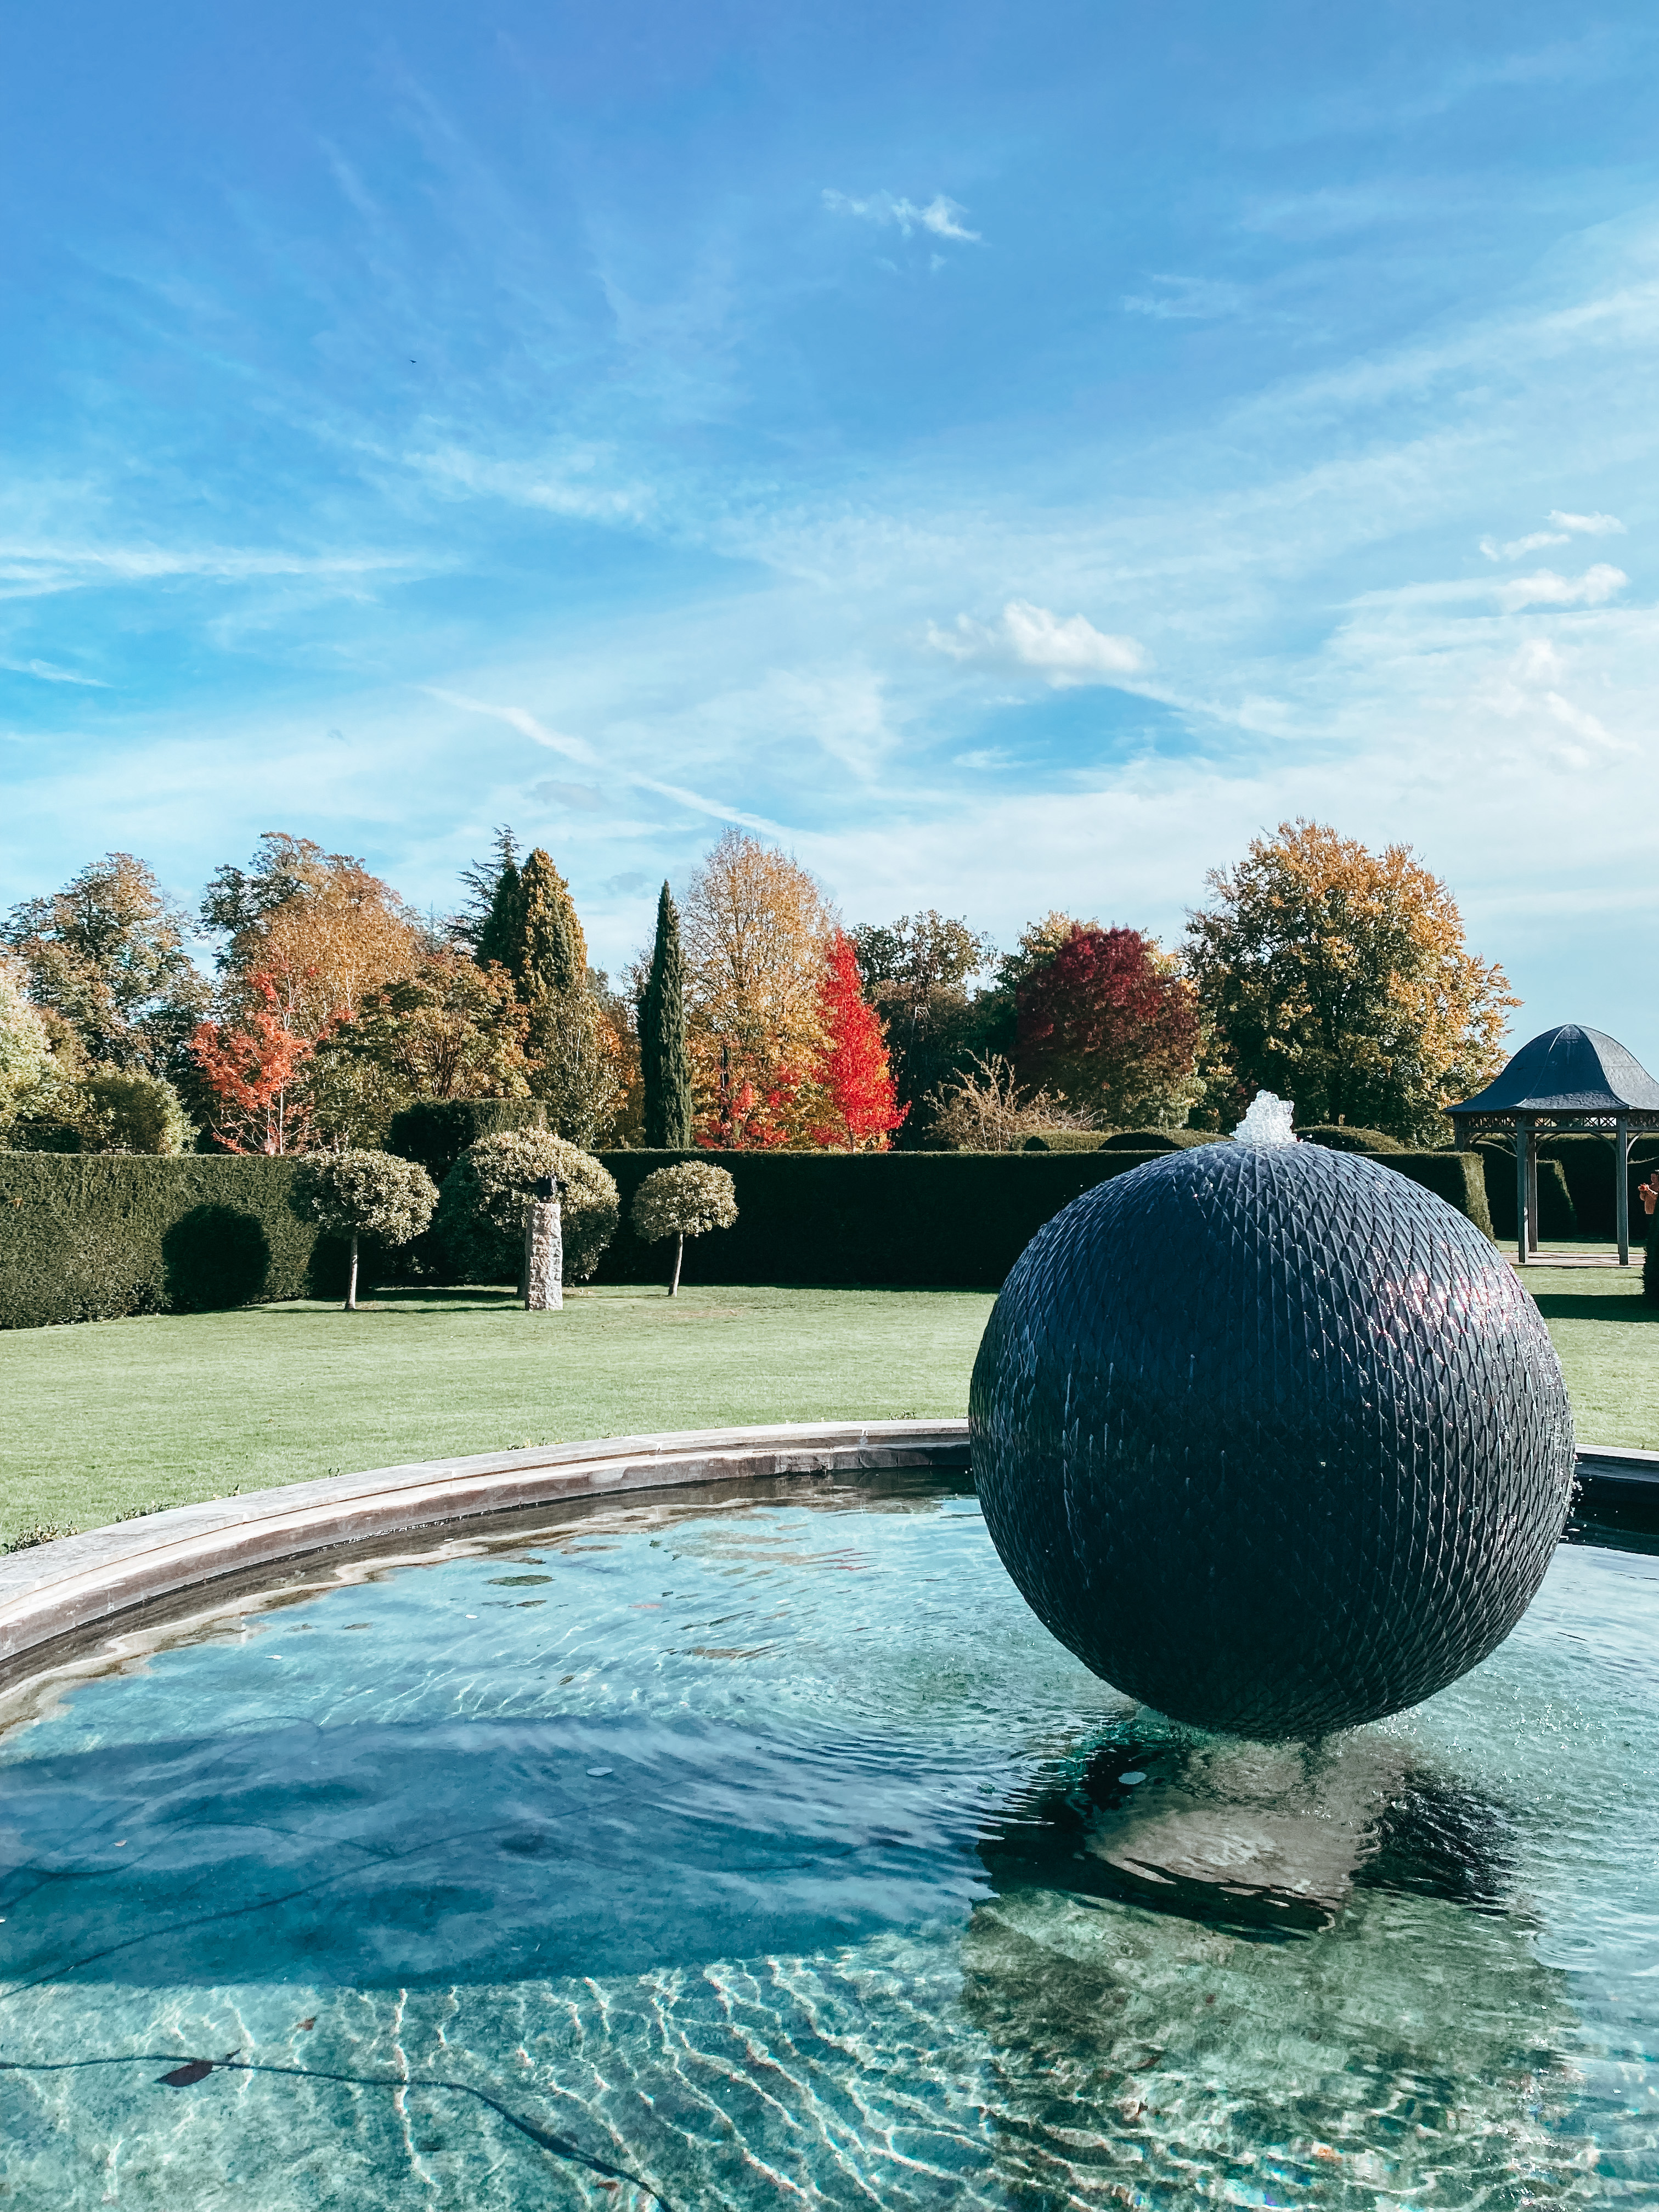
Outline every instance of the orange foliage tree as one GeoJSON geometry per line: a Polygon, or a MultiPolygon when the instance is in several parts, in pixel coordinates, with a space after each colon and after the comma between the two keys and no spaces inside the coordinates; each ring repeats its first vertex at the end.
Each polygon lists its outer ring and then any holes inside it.
{"type": "Polygon", "coordinates": [[[816,1142],[848,1149],[886,1150],[891,1132],[902,1124],[908,1109],[899,1106],[881,1020],[864,998],[856,949],[846,933],[837,931],[830,943],[818,996],[818,1018],[823,1041],[813,1069],[823,1117],[811,1133],[816,1142]]]}
{"type": "Polygon", "coordinates": [[[216,1107],[214,1136],[231,1152],[279,1154],[303,1148],[311,1109],[295,1074],[314,1052],[313,1043],[288,1027],[277,988],[270,976],[257,973],[249,978],[250,1009],[240,1025],[204,1020],[194,1031],[189,1047],[216,1107]]]}

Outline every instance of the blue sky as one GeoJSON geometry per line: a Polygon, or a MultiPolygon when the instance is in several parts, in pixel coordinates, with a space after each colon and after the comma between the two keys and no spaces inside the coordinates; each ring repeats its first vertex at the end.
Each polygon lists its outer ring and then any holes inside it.
{"type": "Polygon", "coordinates": [[[645,936],[655,883],[684,873],[727,821],[775,835],[821,875],[850,922],[938,904],[1003,939],[1052,906],[1176,936],[1209,870],[1290,814],[1417,847],[1526,998],[1516,1036],[1573,1018],[1610,1030],[1659,1069],[1652,749],[1659,217],[1652,125],[1659,21],[1641,6],[1051,6],[364,5],[78,3],[13,11],[0,34],[4,348],[0,348],[0,898],[44,890],[112,845],[144,854],[181,898],[273,827],[362,854],[418,903],[451,904],[456,872],[506,820],[567,869],[599,957],[616,967],[645,936]]]}

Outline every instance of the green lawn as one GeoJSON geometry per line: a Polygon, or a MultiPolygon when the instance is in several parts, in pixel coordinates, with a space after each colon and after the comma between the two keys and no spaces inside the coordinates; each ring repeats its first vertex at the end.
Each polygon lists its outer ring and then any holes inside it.
{"type": "Polygon", "coordinates": [[[659,1287],[576,1290],[560,1315],[526,1314],[506,1291],[379,1296],[354,1316],[309,1301],[185,1317],[155,1317],[0,1334],[0,1525],[9,1534],[39,1522],[92,1528],[140,1504],[173,1504],[406,1461],[617,1434],[789,1420],[964,1413],[969,1370],[993,1298],[981,1292],[691,1287],[671,1302],[659,1287]]]}
{"type": "MultiPolygon", "coordinates": [[[[794,1419],[959,1414],[991,1297],[973,1292],[690,1288],[672,1303],[656,1288],[576,1291],[560,1316],[526,1315],[504,1291],[380,1297],[354,1317],[313,1303],[0,1334],[0,1528],[10,1534],[39,1522],[91,1528],[142,1504],[171,1504],[404,1461],[612,1434],[794,1419]]],[[[1658,1309],[1642,1303],[1638,1273],[1538,1269],[1527,1277],[1561,1353],[1583,1442],[1659,1447],[1658,1309]]]]}

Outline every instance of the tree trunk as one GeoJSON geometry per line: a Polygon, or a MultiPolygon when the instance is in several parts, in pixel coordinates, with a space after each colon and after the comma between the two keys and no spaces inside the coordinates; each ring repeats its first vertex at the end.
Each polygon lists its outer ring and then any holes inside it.
{"type": "Polygon", "coordinates": [[[350,1312],[356,1311],[358,1272],[358,1234],[355,1229],[350,1237],[349,1280],[344,1310],[350,1312]]]}
{"type": "Polygon", "coordinates": [[[677,1295],[679,1284],[684,1250],[684,1238],[683,1234],[678,1237],[675,1261],[668,1295],[672,1297],[677,1295]]]}

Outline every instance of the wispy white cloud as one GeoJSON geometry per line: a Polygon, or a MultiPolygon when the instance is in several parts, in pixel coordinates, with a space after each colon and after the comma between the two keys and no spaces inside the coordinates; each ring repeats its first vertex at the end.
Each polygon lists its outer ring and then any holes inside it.
{"type": "Polygon", "coordinates": [[[1511,559],[1547,546],[1568,543],[1573,535],[1602,536],[1625,533],[1626,525],[1615,516],[1600,513],[1583,514],[1552,509],[1547,518],[1552,528],[1528,533],[1502,544],[1489,535],[1480,540],[1480,550],[1492,562],[1511,559]]]}
{"type": "Polygon", "coordinates": [[[995,623],[984,623],[962,614],[950,629],[927,624],[927,642],[934,650],[959,661],[1011,662],[1038,671],[1054,689],[1115,682],[1144,671],[1148,663],[1143,649],[1133,638],[1102,633],[1080,613],[1064,617],[1028,601],[1010,600],[995,623]]]}
{"type": "Polygon", "coordinates": [[[500,721],[521,733],[536,744],[587,765],[597,763],[594,750],[586,740],[550,730],[526,708],[486,702],[435,686],[424,685],[418,688],[447,705],[500,721]]]}
{"type": "Polygon", "coordinates": [[[1547,568],[1504,582],[1497,590],[1498,603],[1507,611],[1515,611],[1529,605],[1595,606],[1605,604],[1628,583],[1626,574],[1608,563],[1595,563],[1578,577],[1568,577],[1547,568]]]}
{"type": "Polygon", "coordinates": [[[1553,526],[1565,532],[1596,536],[1626,533],[1626,525],[1614,515],[1600,513],[1583,514],[1552,509],[1547,518],[1553,526]]]}
{"type": "Polygon", "coordinates": [[[957,242],[983,243],[982,234],[966,228],[960,219],[968,210],[947,196],[938,194],[925,205],[884,191],[861,198],[826,188],[822,194],[823,204],[830,212],[851,216],[884,227],[896,227],[907,239],[917,229],[957,242]]]}
{"type": "Polygon", "coordinates": [[[26,660],[0,659],[0,668],[15,673],[27,675],[46,682],[95,688],[111,688],[106,681],[56,665],[43,659],[34,659],[26,660]]]}
{"type": "Polygon", "coordinates": [[[1148,293],[1124,295],[1120,302],[1123,311],[1160,319],[1217,319],[1238,312],[1248,296],[1241,287],[1224,281],[1169,275],[1154,275],[1147,281],[1156,289],[1148,293]]]}

